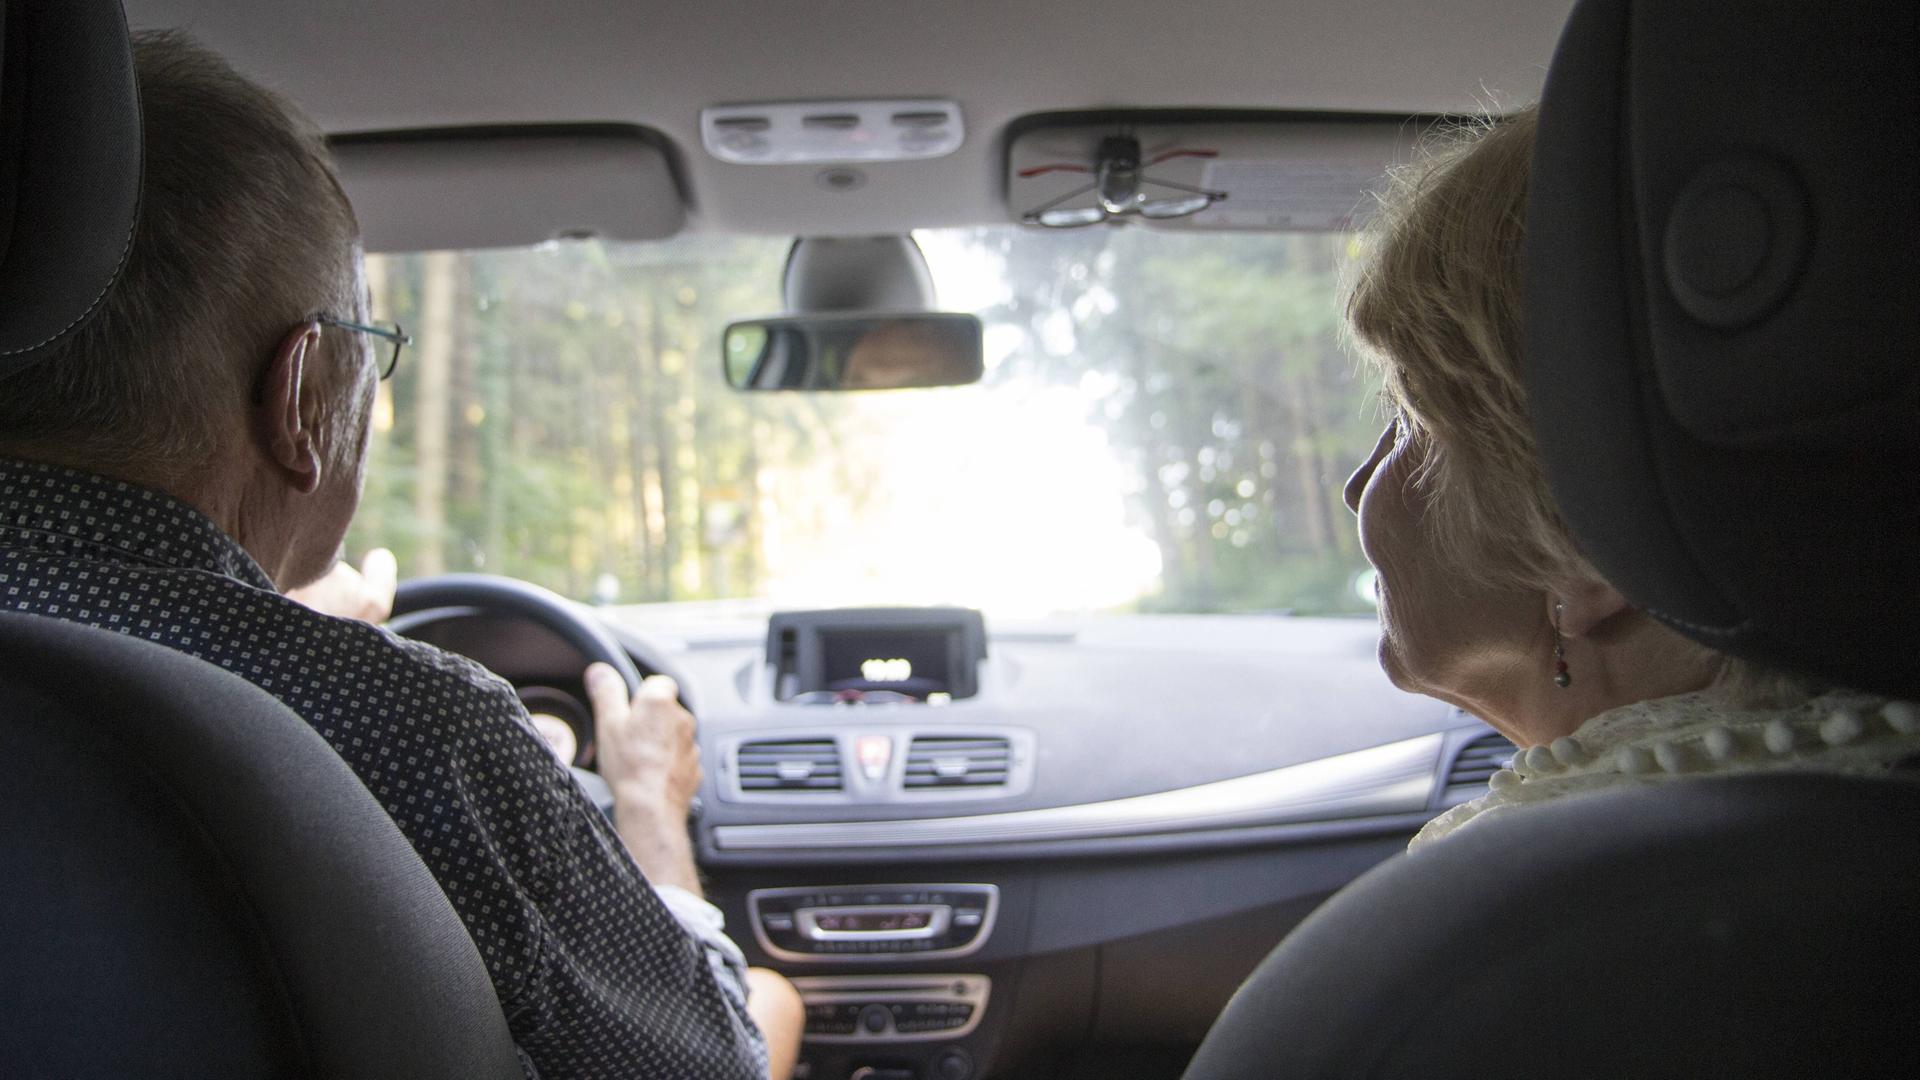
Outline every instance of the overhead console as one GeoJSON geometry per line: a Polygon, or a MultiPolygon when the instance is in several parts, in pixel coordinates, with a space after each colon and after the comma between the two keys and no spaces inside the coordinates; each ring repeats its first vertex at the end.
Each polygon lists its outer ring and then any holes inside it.
{"type": "Polygon", "coordinates": [[[972,697],[979,692],[979,668],[987,653],[984,620],[978,611],[961,608],[878,608],[780,612],[770,618],[766,660],[772,670],[774,699],[797,704],[892,703],[944,703],[972,697]]]}

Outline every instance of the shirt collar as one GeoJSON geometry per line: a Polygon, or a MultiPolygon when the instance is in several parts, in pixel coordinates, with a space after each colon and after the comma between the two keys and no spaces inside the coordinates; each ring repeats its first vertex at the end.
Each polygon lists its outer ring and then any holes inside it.
{"type": "Polygon", "coordinates": [[[120,558],[161,567],[207,571],[273,591],[273,581],[238,543],[195,508],[165,494],[107,477],[37,462],[0,459],[0,546],[21,550],[70,553],[80,548],[112,553],[120,558]]]}

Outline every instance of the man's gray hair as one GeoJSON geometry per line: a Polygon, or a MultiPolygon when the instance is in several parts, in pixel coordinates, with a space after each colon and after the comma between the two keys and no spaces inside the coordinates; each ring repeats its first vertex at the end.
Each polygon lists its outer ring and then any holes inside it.
{"type": "Polygon", "coordinates": [[[0,383],[0,451],[171,485],[209,463],[223,428],[243,418],[265,364],[293,326],[330,305],[353,305],[345,256],[358,231],[320,130],[285,99],[241,76],[221,58],[176,32],[141,32],[133,37],[145,137],[145,163],[140,218],[124,272],[94,320],[49,359],[0,383]]]}

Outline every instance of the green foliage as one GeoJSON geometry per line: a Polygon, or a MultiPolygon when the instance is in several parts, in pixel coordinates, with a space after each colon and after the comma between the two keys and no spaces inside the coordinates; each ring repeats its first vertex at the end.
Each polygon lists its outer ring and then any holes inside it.
{"type": "MultiPolygon", "coordinates": [[[[392,546],[406,574],[475,569],[527,578],[572,596],[633,602],[758,596],[768,571],[768,529],[792,533],[827,514],[864,521],[891,455],[845,395],[737,394],[721,378],[719,336],[728,320],[776,312],[785,240],[699,236],[652,245],[559,244],[527,251],[370,258],[376,314],[400,319],[417,338],[378,403],[366,491],[349,547],[392,546]],[[780,480],[811,469],[807,485],[780,480]]],[[[1108,228],[1052,233],[996,228],[940,237],[1000,299],[980,307],[998,356],[986,393],[1011,396],[1047,387],[1074,387],[1132,478],[1128,520],[1161,550],[1160,589],[1137,602],[1142,611],[1364,611],[1349,584],[1363,566],[1337,486],[1370,443],[1373,386],[1338,349],[1336,275],[1343,237],[1196,234],[1108,228]]],[[[1049,530],[1039,521],[1005,521],[1008,530],[1049,530]]]]}
{"type": "Polygon", "coordinates": [[[1144,609],[1185,611],[1290,610],[1329,612],[1368,610],[1349,585],[1364,566],[1338,493],[1341,481],[1375,435],[1369,408],[1378,388],[1339,348],[1338,268],[1344,236],[1207,235],[1100,229],[1054,248],[1003,243],[1010,281],[1043,281],[1043,288],[1017,291],[991,316],[1022,328],[1022,344],[1012,362],[1044,378],[1079,377],[1092,407],[1142,480],[1133,511],[1162,549],[1162,589],[1141,601],[1144,609]],[[1073,315],[1064,333],[1060,312],[1073,315]]]}

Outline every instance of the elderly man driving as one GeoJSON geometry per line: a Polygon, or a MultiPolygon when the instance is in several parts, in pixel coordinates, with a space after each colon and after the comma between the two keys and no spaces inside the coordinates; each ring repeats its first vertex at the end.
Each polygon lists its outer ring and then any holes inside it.
{"type": "Polygon", "coordinates": [[[0,382],[0,609],[42,614],[139,636],[216,663],[254,682],[306,719],[356,771],[434,873],[477,945],[530,1075],[718,1080],[788,1074],[797,1051],[801,1009],[792,988],[772,972],[750,971],[700,891],[684,823],[701,772],[690,721],[669,682],[651,679],[632,702],[610,668],[587,672],[602,737],[602,769],[616,796],[617,834],[545,747],[511,687],[473,664],[354,619],[329,617],[282,594],[328,575],[360,497],[370,411],[385,345],[371,334],[356,222],[319,132],[288,104],[177,35],[139,35],[135,50],[147,142],[142,214],[121,278],[95,319],[31,377],[0,382]]]}

